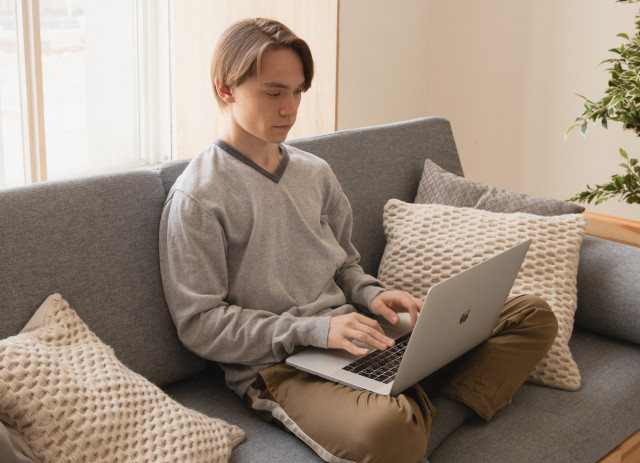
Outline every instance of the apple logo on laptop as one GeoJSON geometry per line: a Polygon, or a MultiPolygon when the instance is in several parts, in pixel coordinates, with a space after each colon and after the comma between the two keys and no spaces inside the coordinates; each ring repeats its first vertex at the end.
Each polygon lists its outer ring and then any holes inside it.
{"type": "Polygon", "coordinates": [[[459,324],[462,324],[467,321],[468,318],[471,310],[471,308],[468,308],[461,316],[459,322],[459,324]]]}

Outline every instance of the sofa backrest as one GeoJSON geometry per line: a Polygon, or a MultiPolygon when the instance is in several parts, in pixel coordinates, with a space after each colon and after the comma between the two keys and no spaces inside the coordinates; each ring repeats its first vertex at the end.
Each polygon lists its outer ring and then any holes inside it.
{"type": "Polygon", "coordinates": [[[581,248],[577,280],[578,298],[578,309],[575,315],[575,326],[631,342],[640,344],[640,248],[585,235],[581,248]]]}
{"type": "Polygon", "coordinates": [[[48,295],[59,292],[87,324],[105,343],[112,346],[119,359],[130,368],[161,386],[202,370],[205,362],[184,348],[178,338],[167,308],[160,280],[158,250],[158,227],[165,194],[159,174],[149,171],[133,171],[123,173],[59,182],[49,182],[0,192],[0,339],[18,333],[48,295]]]}
{"type": "Polygon", "coordinates": [[[354,218],[353,242],[361,255],[361,265],[366,272],[376,276],[386,243],[382,221],[384,205],[392,198],[408,202],[414,201],[425,160],[429,158],[444,169],[459,175],[463,174],[450,123],[443,118],[431,117],[359,129],[348,130],[296,140],[287,143],[324,158],[330,164],[351,204],[354,218]]]}

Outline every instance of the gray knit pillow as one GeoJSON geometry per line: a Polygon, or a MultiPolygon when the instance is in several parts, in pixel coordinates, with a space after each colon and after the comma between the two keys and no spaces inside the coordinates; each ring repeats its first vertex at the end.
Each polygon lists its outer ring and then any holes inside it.
{"type": "Polygon", "coordinates": [[[427,159],[425,163],[415,202],[425,204],[439,204],[457,207],[469,207],[494,212],[501,212],[505,213],[522,212],[544,216],[550,216],[574,213],[582,213],[585,209],[579,205],[549,198],[530,196],[526,194],[510,191],[470,180],[446,171],[433,162],[427,159]]]}

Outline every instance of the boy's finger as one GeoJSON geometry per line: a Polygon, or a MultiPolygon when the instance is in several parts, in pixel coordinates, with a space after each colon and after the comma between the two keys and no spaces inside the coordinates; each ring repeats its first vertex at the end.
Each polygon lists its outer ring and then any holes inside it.
{"type": "Polygon", "coordinates": [[[378,324],[380,331],[374,330],[370,328],[368,329],[364,328],[364,326],[362,330],[356,330],[352,335],[353,339],[355,339],[376,349],[383,350],[395,344],[394,340],[386,336],[378,324]]]}

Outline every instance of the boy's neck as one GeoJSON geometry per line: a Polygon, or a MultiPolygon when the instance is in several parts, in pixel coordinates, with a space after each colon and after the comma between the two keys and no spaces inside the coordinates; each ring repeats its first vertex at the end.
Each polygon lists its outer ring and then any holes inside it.
{"type": "Polygon", "coordinates": [[[250,140],[245,137],[240,137],[234,136],[229,131],[225,131],[220,138],[225,142],[237,150],[261,168],[270,173],[274,173],[278,168],[282,159],[282,154],[278,144],[264,142],[258,139],[250,140]]]}

